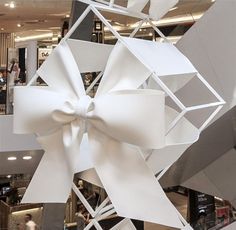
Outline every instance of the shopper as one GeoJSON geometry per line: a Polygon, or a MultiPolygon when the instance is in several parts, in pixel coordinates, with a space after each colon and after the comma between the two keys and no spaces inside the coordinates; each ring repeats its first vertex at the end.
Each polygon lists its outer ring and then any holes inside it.
{"type": "Polygon", "coordinates": [[[80,205],[79,210],[78,214],[77,212],[76,214],[77,230],[83,230],[88,222],[89,222],[89,216],[88,212],[86,215],[85,209],[83,205],[80,205]]]}
{"type": "Polygon", "coordinates": [[[199,217],[197,222],[195,226],[194,225],[194,230],[207,230],[206,225],[206,214],[204,210],[200,210],[198,217],[199,217]]]}
{"type": "Polygon", "coordinates": [[[29,230],[36,230],[37,229],[37,225],[36,224],[32,219],[32,215],[30,214],[26,214],[25,217],[25,226],[26,228],[24,229],[29,230]]]}
{"type": "Polygon", "coordinates": [[[9,89],[8,93],[9,107],[9,111],[8,111],[11,115],[13,112],[13,103],[14,93],[13,89],[15,85],[18,80],[19,74],[20,73],[20,69],[17,62],[16,62],[17,60],[13,58],[10,63],[11,65],[9,70],[8,71],[8,85],[9,89]]]}

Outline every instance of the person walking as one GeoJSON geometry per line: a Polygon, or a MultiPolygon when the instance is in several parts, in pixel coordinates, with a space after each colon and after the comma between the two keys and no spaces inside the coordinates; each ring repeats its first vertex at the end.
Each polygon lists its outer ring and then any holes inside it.
{"type": "Polygon", "coordinates": [[[29,230],[36,230],[37,229],[37,225],[36,224],[32,219],[32,215],[30,214],[26,214],[25,217],[25,226],[26,228],[24,229],[29,230]]]}

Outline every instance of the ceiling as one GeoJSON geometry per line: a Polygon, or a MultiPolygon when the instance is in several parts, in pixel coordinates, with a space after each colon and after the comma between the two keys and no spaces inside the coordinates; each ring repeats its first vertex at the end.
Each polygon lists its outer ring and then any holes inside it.
{"type": "MultiPolygon", "coordinates": [[[[47,33],[58,33],[65,19],[70,13],[72,2],[72,0],[7,0],[0,0],[0,32],[15,32],[17,36],[23,37],[21,36],[39,35],[47,33]],[[16,8],[10,8],[9,6],[5,6],[5,4],[10,4],[10,2],[14,2],[16,8]],[[18,27],[17,24],[21,24],[21,27],[18,27]]],[[[169,12],[165,17],[173,17],[181,15],[190,15],[196,13],[201,13],[205,11],[209,8],[212,3],[212,0],[180,0],[178,4],[178,8],[174,10],[169,12]]],[[[133,23],[130,18],[119,22],[125,25],[133,23]]],[[[127,0],[116,0],[115,3],[123,5],[127,4],[127,0]]],[[[108,15],[112,20],[113,22],[121,20],[121,18],[116,18],[115,15],[108,15]]]]}
{"type": "Polygon", "coordinates": [[[34,150],[30,151],[26,151],[8,152],[1,152],[0,157],[0,175],[25,174],[30,174],[32,175],[36,169],[43,155],[43,150],[34,150]],[[33,158],[29,160],[24,160],[23,157],[26,156],[30,156],[33,158]],[[17,157],[17,159],[15,160],[10,161],[9,162],[8,157],[17,157]]]}
{"type": "Polygon", "coordinates": [[[60,30],[63,23],[63,21],[70,12],[71,6],[71,0],[14,0],[15,8],[11,8],[4,5],[8,3],[12,2],[8,0],[0,0],[0,28],[3,28],[2,32],[15,32],[18,36],[23,35],[24,32],[32,32],[35,34],[41,34],[47,31],[47,33],[60,30]],[[17,24],[21,24],[21,27],[17,27],[17,24]]]}

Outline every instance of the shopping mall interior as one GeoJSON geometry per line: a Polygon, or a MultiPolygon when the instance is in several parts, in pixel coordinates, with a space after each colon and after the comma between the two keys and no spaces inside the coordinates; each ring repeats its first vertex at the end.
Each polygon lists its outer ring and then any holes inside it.
{"type": "MultiPolygon", "coordinates": [[[[184,229],[192,229],[201,230],[236,229],[236,185],[235,181],[236,147],[236,115],[235,111],[236,93],[235,69],[236,61],[236,0],[136,0],[136,2],[145,2],[142,12],[135,12],[129,5],[131,0],[0,0],[0,230],[34,229],[53,230],[109,229],[118,230],[166,230],[177,229],[164,207],[164,200],[169,199],[184,229]],[[137,87],[129,88],[130,84],[129,80],[109,84],[117,84],[117,90],[143,89],[162,90],[167,104],[177,115],[166,134],[172,136],[165,142],[174,141],[176,135],[178,144],[166,144],[162,151],[151,148],[140,150],[143,161],[152,171],[155,179],[163,190],[163,206],[155,207],[166,217],[146,218],[145,208],[136,215],[125,214],[133,203],[128,203],[137,191],[133,190],[126,199],[127,207],[117,204],[115,197],[120,195],[123,178],[115,179],[115,172],[106,179],[99,176],[106,173],[97,166],[93,166],[96,170],[81,166],[83,170],[73,170],[69,195],[64,203],[60,201],[66,181],[61,166],[53,173],[52,161],[68,160],[61,152],[68,147],[65,138],[59,143],[51,141],[50,146],[43,141],[43,135],[52,135],[43,129],[47,126],[57,127],[48,123],[47,118],[43,117],[40,124],[26,115],[38,116],[43,115],[39,101],[49,107],[51,102],[47,95],[40,98],[40,94],[23,94],[20,89],[32,87],[53,90],[66,84],[61,76],[64,72],[76,77],[76,73],[73,69],[74,60],[70,60],[71,52],[78,65],[85,91],[91,100],[105,90],[104,82],[108,75],[129,75],[129,69],[138,80],[138,74],[146,74],[145,69],[137,66],[142,64],[147,68],[149,62],[154,71],[137,87]],[[168,2],[172,4],[160,18],[153,19],[149,10],[156,4],[157,9],[168,2]],[[59,49],[67,41],[71,51],[59,49]],[[46,157],[47,151],[51,151],[60,157],[46,157]],[[46,202],[44,197],[40,203],[40,194],[46,197],[50,193],[51,198],[46,202]],[[45,182],[39,175],[39,170],[49,179],[45,182]],[[107,185],[106,181],[113,181],[113,190],[107,185]],[[155,44],[171,44],[159,49],[155,44]],[[67,66],[65,72],[60,65],[61,61],[67,66]],[[38,182],[38,186],[32,188],[28,185],[38,182]],[[33,128],[21,124],[28,121],[33,128]],[[132,42],[127,38],[148,43],[132,42]],[[47,74],[54,77],[47,82],[47,74]],[[33,132],[19,132],[24,129],[30,130],[33,132]],[[143,54],[143,63],[138,63],[143,54]],[[132,47],[125,50],[127,43],[132,47]],[[56,57],[58,47],[60,58],[56,57]],[[192,78],[192,71],[198,79],[192,78]],[[89,5],[94,10],[87,11],[89,5]],[[43,172],[42,161],[46,165],[43,172]],[[62,82],[58,86],[55,80],[62,82]],[[178,130],[172,135],[172,129],[178,130]],[[182,67],[181,60],[185,61],[182,67]],[[176,69],[179,73],[173,74],[176,69]]],[[[115,167],[127,167],[127,178],[136,163],[128,160],[115,167]]],[[[142,182],[142,175],[138,173],[133,181],[140,181],[140,191],[153,189],[142,182]]],[[[55,109],[52,116],[58,122],[73,113],[62,114],[55,109]]],[[[83,116],[84,111],[78,105],[74,114],[83,116]]],[[[89,137],[93,136],[88,130],[92,130],[86,122],[85,128],[81,125],[89,137]]],[[[110,143],[106,143],[99,151],[109,149],[110,143]]],[[[137,200],[137,207],[141,207],[146,201],[137,200]]],[[[90,103],[85,112],[89,114],[93,103],[90,103]]],[[[99,136],[107,135],[105,126],[99,136]]],[[[141,113],[131,115],[135,121],[141,113]]],[[[119,123],[112,127],[119,132],[119,123]]],[[[112,111],[119,114],[119,106],[112,111]]],[[[116,130],[110,136],[116,138],[116,130]]],[[[142,122],[144,127],[149,118],[142,122]]],[[[67,165],[72,165],[73,158],[67,165]]],[[[60,122],[66,127],[66,122],[60,122]]],[[[123,141],[123,136],[118,139],[123,141]]]]}

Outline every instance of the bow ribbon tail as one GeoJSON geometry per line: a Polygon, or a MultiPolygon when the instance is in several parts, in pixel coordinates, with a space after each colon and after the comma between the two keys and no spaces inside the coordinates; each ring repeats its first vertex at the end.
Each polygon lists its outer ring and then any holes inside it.
{"type": "Polygon", "coordinates": [[[93,168],[93,165],[91,161],[91,158],[88,152],[89,152],[88,135],[85,133],[86,129],[86,125],[84,121],[76,121],[76,120],[68,124],[63,126],[63,143],[65,151],[67,163],[70,171],[71,171],[71,174],[78,173],[88,169],[93,168]]]}
{"type": "Polygon", "coordinates": [[[91,155],[95,169],[105,189],[115,208],[118,215],[129,218],[137,219],[161,224],[177,228],[182,228],[183,226],[174,207],[173,206],[166,196],[157,180],[146,164],[144,159],[137,147],[122,143],[98,131],[96,128],[90,127],[88,131],[91,155]]]}
{"type": "Polygon", "coordinates": [[[45,152],[39,165],[30,183],[22,200],[22,203],[64,203],[67,201],[71,188],[73,177],[70,170],[68,166],[63,144],[63,134],[61,130],[47,136],[42,136],[38,138],[39,143],[41,144],[45,152]]]}

